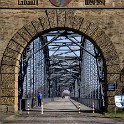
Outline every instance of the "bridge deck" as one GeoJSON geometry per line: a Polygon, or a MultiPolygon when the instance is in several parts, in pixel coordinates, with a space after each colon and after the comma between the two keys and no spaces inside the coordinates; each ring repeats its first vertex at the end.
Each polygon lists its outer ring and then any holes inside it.
{"type": "Polygon", "coordinates": [[[78,112],[78,108],[77,110],[76,105],[78,105],[78,103],[72,100],[71,101],[67,98],[63,99],[60,99],[53,102],[48,103],[44,105],[44,114],[41,114],[41,109],[40,107],[36,107],[30,111],[29,115],[27,112],[28,111],[22,112],[23,113],[15,118],[16,119],[8,120],[4,121],[5,124],[7,123],[12,124],[46,124],[117,124],[115,123],[119,124],[118,122],[112,119],[108,118],[105,117],[101,114],[92,113],[92,109],[85,106],[81,104],[81,109],[82,111],[79,115],[78,112]]]}

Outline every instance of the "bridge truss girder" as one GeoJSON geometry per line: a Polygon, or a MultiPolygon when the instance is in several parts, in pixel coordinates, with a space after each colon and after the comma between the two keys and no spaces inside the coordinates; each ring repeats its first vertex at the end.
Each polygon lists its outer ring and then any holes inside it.
{"type": "Polygon", "coordinates": [[[60,95],[62,91],[61,90],[68,87],[68,88],[71,92],[72,97],[90,98],[99,98],[102,86],[104,79],[104,71],[102,58],[100,54],[93,44],[89,41],[88,41],[86,37],[78,34],[71,31],[67,31],[63,30],[61,31],[57,30],[59,31],[52,31],[41,36],[36,39],[27,47],[22,56],[22,58],[20,62],[19,83],[19,92],[20,98],[23,97],[32,97],[32,98],[36,97],[37,92],[40,91],[43,93],[44,97],[49,97],[58,96],[60,95]],[[88,72],[90,76],[90,78],[92,78],[94,73],[93,68],[95,71],[96,77],[94,82],[90,80],[86,79],[88,76],[88,72]],[[87,70],[88,67],[91,70],[87,70]],[[86,83],[89,81],[91,83],[86,83]],[[98,82],[96,84],[95,81],[96,81],[98,82]],[[89,63],[90,67],[87,63],[89,63]],[[97,97],[98,93],[99,95],[98,97],[97,97]]]}

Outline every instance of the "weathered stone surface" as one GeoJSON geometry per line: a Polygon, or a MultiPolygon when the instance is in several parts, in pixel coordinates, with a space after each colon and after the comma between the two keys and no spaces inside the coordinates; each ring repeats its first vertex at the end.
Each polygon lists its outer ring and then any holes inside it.
{"type": "Polygon", "coordinates": [[[3,97],[7,97],[18,96],[18,89],[1,89],[0,91],[0,95],[3,97]]]}
{"type": "Polygon", "coordinates": [[[13,88],[17,89],[18,87],[18,82],[12,81],[1,81],[2,83],[1,82],[2,86],[1,84],[0,87],[2,89],[15,89],[13,88]]]}
{"type": "Polygon", "coordinates": [[[2,81],[18,81],[18,74],[2,74],[2,81]]]}
{"type": "Polygon", "coordinates": [[[110,97],[108,96],[113,97],[115,96],[115,92],[111,91],[107,91],[107,96],[110,97]]]}
{"type": "Polygon", "coordinates": [[[108,97],[108,104],[110,105],[114,105],[115,101],[114,103],[114,97],[108,97]]]}
{"type": "Polygon", "coordinates": [[[12,112],[16,112],[18,109],[18,105],[10,105],[12,106],[8,105],[0,105],[0,112],[12,112]],[[16,111],[15,111],[15,110],[16,110],[16,111]]]}
{"type": "Polygon", "coordinates": [[[120,92],[123,92],[121,90],[123,86],[123,83],[119,81],[117,83],[117,89],[120,89],[120,92]]]}
{"type": "Polygon", "coordinates": [[[27,44],[26,40],[23,38],[17,33],[12,37],[13,40],[22,46],[24,46],[24,48],[27,44]]]}
{"type": "Polygon", "coordinates": [[[115,107],[114,103],[113,105],[108,105],[107,109],[109,112],[114,111],[115,107]]]}
{"type": "MultiPolygon", "coordinates": [[[[75,8],[73,9],[78,8],[111,8],[115,9],[113,8],[119,8],[117,7],[121,8],[123,7],[124,9],[124,4],[123,0],[106,0],[106,2],[98,5],[97,0],[95,4],[96,5],[85,5],[85,0],[72,0],[68,5],[63,7],[64,9],[69,8],[75,8]]],[[[17,8],[26,8],[27,6],[18,5],[17,2],[17,0],[9,1],[11,0],[1,0],[0,8],[1,7],[7,7],[12,8],[10,7],[14,8],[12,7],[17,8]]],[[[38,0],[38,6],[36,5],[30,6],[30,8],[59,8],[55,6],[52,4],[51,4],[50,0],[44,0],[46,1],[40,0],[38,0]]]]}
{"type": "Polygon", "coordinates": [[[29,31],[24,28],[26,27],[22,27],[18,32],[24,40],[28,42],[31,41],[32,37],[30,33],[28,32],[29,31]]]}
{"type": "Polygon", "coordinates": [[[74,10],[66,10],[66,18],[65,16],[66,20],[65,27],[72,28],[73,24],[74,12],[74,10]]]}
{"type": "Polygon", "coordinates": [[[39,33],[43,31],[43,28],[41,24],[40,20],[36,19],[31,22],[38,34],[39,33]]]}
{"type": "Polygon", "coordinates": [[[122,94],[122,89],[116,89],[115,94],[115,95],[119,95],[122,94]]]}
{"type": "Polygon", "coordinates": [[[108,72],[107,77],[107,82],[109,83],[113,83],[117,81],[118,81],[119,77],[119,74],[115,74],[111,73],[109,74],[108,72]]]}
{"type": "Polygon", "coordinates": [[[8,48],[12,48],[10,49],[17,51],[19,53],[21,50],[22,52],[23,47],[16,42],[12,40],[11,39],[8,45],[8,48]]]}
{"type": "MultiPolygon", "coordinates": [[[[27,24],[24,26],[28,32],[33,38],[37,33],[33,25],[31,24],[33,23],[28,23],[30,24],[27,24]]],[[[30,40],[26,38],[25,37],[24,35],[24,40],[25,38],[28,42],[30,40]]]]}
{"type": "Polygon", "coordinates": [[[57,27],[57,19],[56,10],[47,10],[46,13],[47,14],[50,25],[51,28],[53,28],[57,27]]]}
{"type": "Polygon", "coordinates": [[[6,104],[11,105],[15,104],[15,98],[13,97],[1,97],[0,100],[1,105],[8,105],[6,104]]]}
{"type": "Polygon", "coordinates": [[[97,29],[98,31],[98,26],[93,23],[90,23],[89,27],[88,28],[85,33],[86,33],[87,36],[92,37],[95,33],[97,29]]]}
{"type": "MultiPolygon", "coordinates": [[[[49,11],[47,9],[47,16],[44,10],[32,10],[26,9],[28,10],[1,10],[0,13],[0,30],[1,28],[0,37],[0,59],[2,66],[2,73],[6,72],[10,74],[2,74],[2,83],[3,83],[1,87],[2,89],[17,88],[18,82],[18,75],[11,74],[11,71],[13,74],[14,70],[14,69],[10,67],[9,66],[8,70],[6,65],[18,65],[19,61],[16,59],[22,54],[16,54],[18,53],[22,53],[23,50],[32,39],[33,37],[38,36],[39,32],[43,34],[43,30],[46,30],[56,26],[59,27],[65,28],[65,27],[74,29],[79,30],[83,34],[85,34],[89,36],[100,49],[103,54],[105,61],[107,65],[107,79],[108,83],[118,83],[116,91],[112,93],[108,93],[108,97],[110,95],[111,97],[114,93],[117,94],[121,94],[121,85],[119,81],[120,76],[119,71],[120,66],[122,70],[124,66],[124,32],[122,27],[124,26],[124,11],[122,10],[109,10],[105,9],[83,10],[65,10],[63,9],[59,10],[55,10],[49,11]],[[25,24],[25,29],[24,27],[22,28],[25,24]],[[11,56],[9,57],[6,56],[11,56]]],[[[49,5],[47,0],[43,3],[46,3],[45,6],[49,5]]],[[[70,4],[72,7],[76,6],[78,2],[74,5],[70,4]]],[[[18,102],[18,100],[14,98],[16,101],[16,105],[18,102]]],[[[4,100],[4,104],[9,102],[4,100]]],[[[2,0],[2,6],[4,2],[2,0]]],[[[16,69],[16,72],[18,72],[18,69],[16,69]]],[[[107,103],[110,104],[114,104],[112,103],[107,103]]],[[[108,105],[108,109],[110,105],[108,105]]]]}
{"type": "Polygon", "coordinates": [[[86,32],[90,25],[90,22],[87,20],[83,20],[82,25],[81,23],[80,31],[84,33],[86,32]]]}
{"type": "Polygon", "coordinates": [[[9,48],[6,48],[5,52],[4,53],[5,56],[11,57],[15,59],[19,57],[18,56],[19,53],[9,48]]]}
{"type": "Polygon", "coordinates": [[[107,73],[120,73],[120,66],[118,65],[108,65],[107,68],[107,73]]]}
{"type": "Polygon", "coordinates": [[[47,15],[45,15],[39,18],[39,19],[44,30],[50,29],[50,23],[48,19],[47,15]]]}
{"type": "Polygon", "coordinates": [[[14,105],[10,106],[6,106],[8,107],[8,112],[12,112],[16,112],[18,109],[18,105],[14,105]],[[16,111],[15,111],[15,110],[16,110],[16,111]]]}
{"type": "Polygon", "coordinates": [[[5,56],[3,56],[2,64],[5,65],[16,65],[16,62],[19,60],[5,56]]]}
{"type": "Polygon", "coordinates": [[[1,73],[15,73],[15,68],[19,68],[14,66],[3,65],[1,68],[1,73]]]}
{"type": "Polygon", "coordinates": [[[73,29],[79,30],[81,25],[83,21],[83,18],[79,16],[74,16],[73,21],[73,27],[72,25],[73,29]]]}
{"type": "Polygon", "coordinates": [[[65,19],[66,15],[65,13],[67,12],[63,9],[59,9],[61,10],[57,10],[57,26],[60,27],[65,27],[65,26],[66,17],[65,19]]]}
{"type": "Polygon", "coordinates": [[[99,42],[99,38],[104,35],[105,35],[105,33],[102,29],[98,27],[93,34],[92,37],[93,40],[96,41],[97,45],[99,42]]]}
{"type": "Polygon", "coordinates": [[[7,112],[7,106],[5,105],[0,105],[0,112],[7,112]]]}

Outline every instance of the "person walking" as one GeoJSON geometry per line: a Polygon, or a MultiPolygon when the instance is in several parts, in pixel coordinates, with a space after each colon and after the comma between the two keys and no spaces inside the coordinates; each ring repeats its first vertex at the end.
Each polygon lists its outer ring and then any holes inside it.
{"type": "Polygon", "coordinates": [[[41,92],[38,92],[37,99],[38,97],[38,106],[42,107],[41,106],[42,94],[41,92]]]}

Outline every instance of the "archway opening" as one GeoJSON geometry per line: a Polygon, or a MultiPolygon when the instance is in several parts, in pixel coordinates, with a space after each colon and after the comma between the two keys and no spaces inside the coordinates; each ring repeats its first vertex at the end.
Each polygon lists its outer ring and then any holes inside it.
{"type": "Polygon", "coordinates": [[[106,88],[105,79],[105,66],[104,59],[99,49],[90,38],[83,34],[78,33],[75,31],[61,29],[63,30],[52,30],[41,35],[40,35],[29,44],[25,49],[21,57],[19,70],[18,87],[19,95],[18,93],[19,103],[20,106],[20,99],[25,101],[25,99],[30,101],[30,105],[33,107],[37,104],[36,100],[38,91],[42,92],[44,99],[60,97],[62,96],[63,91],[68,90],[70,97],[90,107],[92,107],[93,102],[95,105],[95,109],[99,111],[104,111],[106,98],[105,99],[106,93],[105,86],[106,88]]]}

